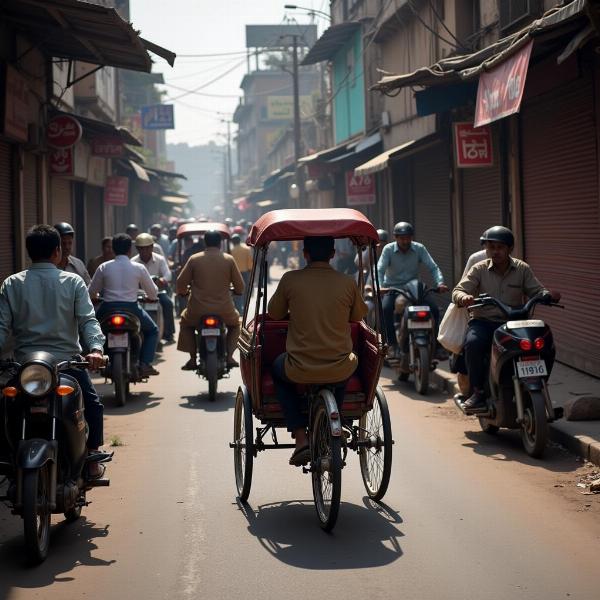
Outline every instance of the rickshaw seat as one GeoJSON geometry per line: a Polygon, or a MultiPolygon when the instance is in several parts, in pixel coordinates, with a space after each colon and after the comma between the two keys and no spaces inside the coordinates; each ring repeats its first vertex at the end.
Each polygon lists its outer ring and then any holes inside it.
{"type": "MultiPolygon", "coordinates": [[[[272,375],[269,369],[262,374],[262,393],[266,396],[275,396],[275,387],[272,375]]],[[[346,393],[359,393],[363,391],[361,380],[356,374],[350,377],[346,386],[346,393]]],[[[296,386],[299,393],[303,393],[307,390],[307,386],[300,384],[296,386]]]]}

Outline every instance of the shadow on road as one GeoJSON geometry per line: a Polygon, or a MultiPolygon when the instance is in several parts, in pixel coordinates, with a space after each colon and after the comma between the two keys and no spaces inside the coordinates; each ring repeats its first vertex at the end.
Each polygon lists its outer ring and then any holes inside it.
{"type": "Polygon", "coordinates": [[[233,408],[235,404],[236,393],[231,391],[223,392],[217,392],[216,400],[214,402],[210,402],[208,398],[208,391],[193,395],[187,395],[180,398],[185,401],[179,404],[180,407],[189,409],[202,410],[213,413],[216,412],[225,412],[233,408]]]}
{"type": "Polygon", "coordinates": [[[497,461],[508,462],[514,461],[552,472],[563,473],[574,471],[581,466],[570,453],[561,447],[550,442],[547,447],[543,458],[537,459],[530,457],[523,448],[519,431],[514,430],[502,429],[497,434],[491,435],[481,431],[466,431],[464,436],[472,441],[462,444],[476,453],[485,456],[497,461]]]}
{"type": "Polygon", "coordinates": [[[430,386],[427,396],[419,394],[415,391],[413,376],[411,375],[408,381],[399,381],[394,369],[387,367],[384,368],[379,382],[385,392],[396,392],[413,400],[425,402],[432,404],[437,404],[446,403],[448,395],[430,386]],[[390,383],[386,379],[392,380],[390,383]]]}
{"type": "MultiPolygon", "coordinates": [[[[76,578],[70,574],[77,566],[91,566],[108,567],[117,561],[91,556],[97,548],[94,540],[109,535],[108,526],[101,527],[83,518],[75,523],[70,524],[63,521],[52,526],[49,557],[42,565],[31,567],[26,564],[21,528],[18,533],[9,538],[0,537],[0,600],[4,600],[11,596],[14,588],[36,589],[45,587],[57,582],[69,582],[76,578]]],[[[13,517],[16,523],[20,526],[20,517],[13,517]]],[[[65,591],[65,598],[70,596],[65,591]]]]}
{"type": "Polygon", "coordinates": [[[322,532],[319,527],[313,501],[300,500],[260,505],[255,509],[238,501],[237,505],[247,520],[249,533],[256,537],[261,546],[275,558],[291,566],[306,569],[316,570],[372,568],[390,564],[403,555],[399,540],[404,534],[397,528],[402,522],[400,515],[384,504],[376,503],[365,497],[363,506],[342,502],[338,522],[332,535],[322,532]]]}
{"type": "Polygon", "coordinates": [[[101,396],[102,401],[105,407],[104,414],[119,416],[136,414],[145,410],[154,408],[160,405],[160,401],[165,398],[153,395],[152,391],[143,391],[131,393],[126,402],[125,406],[121,407],[116,405],[114,393],[101,393],[97,386],[98,392],[101,396]]]}

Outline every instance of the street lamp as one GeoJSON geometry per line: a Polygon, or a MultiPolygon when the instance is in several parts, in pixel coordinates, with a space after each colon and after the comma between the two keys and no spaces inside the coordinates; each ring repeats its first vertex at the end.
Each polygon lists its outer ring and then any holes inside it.
{"type": "Polygon", "coordinates": [[[317,14],[322,16],[331,22],[331,16],[323,11],[318,10],[310,8],[300,6],[293,4],[285,4],[284,7],[285,9],[296,10],[302,10],[306,11],[310,15],[316,16],[317,14]]]}

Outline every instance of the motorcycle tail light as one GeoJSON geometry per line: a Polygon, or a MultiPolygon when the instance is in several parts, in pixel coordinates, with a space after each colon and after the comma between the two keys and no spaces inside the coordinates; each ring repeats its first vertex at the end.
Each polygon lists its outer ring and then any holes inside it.
{"type": "Polygon", "coordinates": [[[522,339],[519,344],[522,351],[531,351],[533,347],[532,343],[530,340],[526,339],[522,339]]]}
{"type": "Polygon", "coordinates": [[[66,385],[59,385],[56,389],[56,393],[60,396],[66,396],[71,394],[74,392],[74,388],[72,386],[66,385]]]}
{"type": "Polygon", "coordinates": [[[416,316],[417,314],[417,318],[422,319],[428,318],[429,316],[429,311],[424,311],[417,311],[416,316]]]}
{"type": "Polygon", "coordinates": [[[121,326],[125,323],[125,319],[126,318],[121,315],[115,315],[111,317],[111,324],[117,326],[121,326]]]}
{"type": "Polygon", "coordinates": [[[16,397],[18,392],[18,391],[16,387],[8,386],[10,387],[5,387],[3,390],[3,395],[7,397],[16,397]]]}
{"type": "Polygon", "coordinates": [[[545,344],[544,339],[542,338],[537,338],[534,342],[535,349],[537,350],[541,350],[544,348],[545,344]]]}
{"type": "Polygon", "coordinates": [[[216,318],[212,317],[208,317],[204,319],[204,325],[208,327],[215,327],[217,324],[218,326],[218,321],[216,318]]]}

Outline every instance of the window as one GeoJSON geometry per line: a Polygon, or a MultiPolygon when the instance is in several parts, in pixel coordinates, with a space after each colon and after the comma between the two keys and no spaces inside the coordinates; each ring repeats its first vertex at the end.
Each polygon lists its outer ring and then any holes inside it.
{"type": "Polygon", "coordinates": [[[541,14],[542,0],[499,0],[500,26],[502,30],[507,29],[525,20],[537,18],[541,14]]]}

